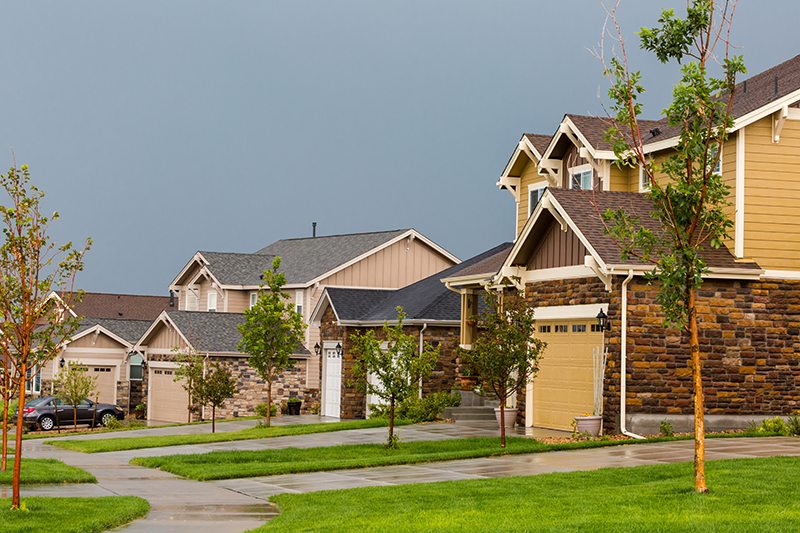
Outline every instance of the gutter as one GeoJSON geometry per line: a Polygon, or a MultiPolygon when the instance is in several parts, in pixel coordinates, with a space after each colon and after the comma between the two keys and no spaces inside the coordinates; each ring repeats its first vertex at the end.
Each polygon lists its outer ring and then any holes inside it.
{"type": "Polygon", "coordinates": [[[638,439],[645,439],[643,436],[627,431],[626,424],[626,379],[627,357],[627,287],[634,275],[634,271],[630,269],[626,278],[622,283],[621,294],[622,305],[621,314],[621,348],[620,357],[621,361],[620,384],[620,429],[622,434],[631,437],[638,439]]]}

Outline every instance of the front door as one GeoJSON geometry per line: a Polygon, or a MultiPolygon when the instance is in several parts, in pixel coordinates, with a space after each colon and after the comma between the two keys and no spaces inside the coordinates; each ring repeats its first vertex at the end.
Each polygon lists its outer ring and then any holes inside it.
{"type": "Polygon", "coordinates": [[[339,418],[341,414],[341,403],[342,359],[335,348],[325,348],[326,363],[325,378],[325,403],[323,413],[324,416],[339,418]]]}

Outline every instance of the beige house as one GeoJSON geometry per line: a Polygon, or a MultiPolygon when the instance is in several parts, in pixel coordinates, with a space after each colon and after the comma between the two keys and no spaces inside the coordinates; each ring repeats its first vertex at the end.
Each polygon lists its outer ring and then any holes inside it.
{"type": "MultiPolygon", "coordinates": [[[[474,308],[476,295],[485,286],[522,288],[536,314],[538,335],[549,343],[539,376],[519,399],[520,419],[527,425],[569,430],[573,417],[594,410],[594,395],[600,392],[605,428],[625,432],[658,430],[658,421],[668,419],[678,428],[687,428],[691,415],[691,389],[687,342],[680,331],[663,329],[654,289],[642,278],[653,266],[620,257],[618,248],[604,232],[599,212],[621,208],[638,216],[644,225],[651,224],[649,200],[643,195],[648,185],[639,168],[617,168],[611,146],[603,138],[611,122],[605,118],[566,114],[553,135],[523,134],[496,185],[514,197],[515,245],[499,269],[491,275],[445,280],[450,287],[461,292],[464,308],[474,308]],[[596,317],[601,310],[608,316],[609,328],[601,328],[596,317]],[[599,386],[593,376],[607,353],[607,363],[600,371],[599,386]]],[[[734,124],[723,146],[718,171],[731,189],[729,215],[734,225],[726,248],[702,251],[709,267],[702,295],[709,304],[701,310],[701,351],[706,354],[708,424],[711,428],[741,426],[760,416],[789,413],[800,401],[800,319],[795,303],[800,300],[800,58],[796,57],[738,84],[733,105],[734,124]]],[[[677,146],[677,132],[661,120],[643,121],[644,152],[658,164],[677,146]]],[[[469,342],[469,325],[462,321],[462,341],[469,342]]]]}

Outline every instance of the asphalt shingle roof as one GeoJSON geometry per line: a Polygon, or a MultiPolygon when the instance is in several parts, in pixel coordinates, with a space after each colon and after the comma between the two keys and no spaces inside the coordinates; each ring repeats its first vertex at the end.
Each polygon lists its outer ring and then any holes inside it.
{"type": "Polygon", "coordinates": [[[208,261],[210,270],[220,283],[226,285],[260,285],[262,281],[260,277],[263,272],[271,267],[274,256],[265,254],[230,253],[220,252],[201,251],[200,254],[208,261]]]}
{"type": "MultiPolygon", "coordinates": [[[[621,257],[620,248],[611,236],[607,235],[600,214],[609,209],[614,210],[623,209],[629,216],[637,218],[642,226],[653,231],[657,235],[663,232],[663,228],[657,220],[651,217],[653,206],[646,194],[626,192],[589,191],[560,189],[547,189],[563,208],[605,263],[612,264],[650,265],[635,257],[631,256],[624,260],[621,257]]],[[[701,255],[709,267],[739,269],[760,269],[756,263],[748,262],[738,262],[726,247],[715,249],[706,244],[701,251],[701,255]]]]}
{"type": "Polygon", "coordinates": [[[530,133],[526,133],[523,135],[527,138],[540,154],[544,154],[552,138],[552,135],[534,134],[530,133]]]}
{"type": "Polygon", "coordinates": [[[135,295],[86,292],[81,302],[73,301],[71,308],[80,317],[140,320],[155,320],[161,312],[169,307],[169,297],[164,296],[135,295]]]}
{"type": "Polygon", "coordinates": [[[447,277],[460,276],[462,271],[501,255],[504,259],[513,244],[504,243],[463,262],[406,287],[395,290],[374,290],[352,289],[330,287],[326,290],[341,321],[392,321],[396,319],[398,306],[403,308],[407,315],[407,320],[419,320],[460,321],[460,296],[447,288],[440,280],[447,277]]]}
{"type": "Polygon", "coordinates": [[[119,319],[97,318],[88,318],[81,321],[76,334],[90,329],[98,325],[111,332],[132,344],[136,343],[151,325],[152,321],[148,320],[135,320],[119,319]]]}
{"type": "MultiPolygon", "coordinates": [[[[194,349],[200,352],[219,353],[240,353],[238,346],[241,336],[237,327],[246,320],[243,313],[217,313],[194,311],[168,311],[167,315],[170,319],[191,344],[194,349]]],[[[302,344],[295,353],[299,355],[310,355],[309,351],[302,344]]]]}

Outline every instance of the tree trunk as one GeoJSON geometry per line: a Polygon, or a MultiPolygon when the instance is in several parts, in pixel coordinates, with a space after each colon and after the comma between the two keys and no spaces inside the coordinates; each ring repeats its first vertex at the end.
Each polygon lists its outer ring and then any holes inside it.
{"type": "Polygon", "coordinates": [[[215,408],[216,408],[215,404],[212,403],[212,433],[215,433],[215,408]]]}
{"type": "Polygon", "coordinates": [[[192,395],[191,392],[188,396],[187,417],[187,423],[191,423],[192,421],[192,395]]]}
{"type": "Polygon", "coordinates": [[[506,442],[505,419],[505,405],[506,399],[504,397],[500,399],[500,430],[501,442],[500,444],[501,448],[506,448],[506,442]]]}
{"type": "Polygon", "coordinates": [[[696,289],[690,289],[689,296],[689,316],[690,344],[693,373],[693,383],[695,450],[694,460],[695,480],[695,490],[699,493],[708,492],[705,476],[705,447],[704,424],[704,408],[702,375],[696,307],[696,289]]]}
{"type": "MultiPolygon", "coordinates": [[[[9,406],[10,398],[4,398],[3,420],[2,427],[2,446],[0,449],[0,453],[2,457],[0,461],[0,471],[6,472],[7,468],[8,430],[9,406]]],[[[10,392],[6,393],[10,395],[10,392]]]]}
{"type": "Polygon", "coordinates": [[[20,480],[22,451],[23,413],[25,402],[25,390],[27,366],[23,361],[20,369],[19,394],[19,405],[17,413],[15,440],[15,457],[12,481],[12,509],[19,509],[20,505],[20,480]]]}
{"type": "Polygon", "coordinates": [[[266,427],[271,427],[271,417],[272,395],[272,380],[267,381],[267,390],[268,400],[267,404],[266,423],[266,427]]]}
{"type": "Polygon", "coordinates": [[[73,427],[73,431],[77,431],[77,406],[75,405],[73,405],[73,423],[74,423],[73,427]]]}
{"type": "Polygon", "coordinates": [[[391,398],[390,402],[389,423],[389,438],[388,443],[390,447],[393,447],[394,424],[395,420],[395,400],[391,398]]]}

